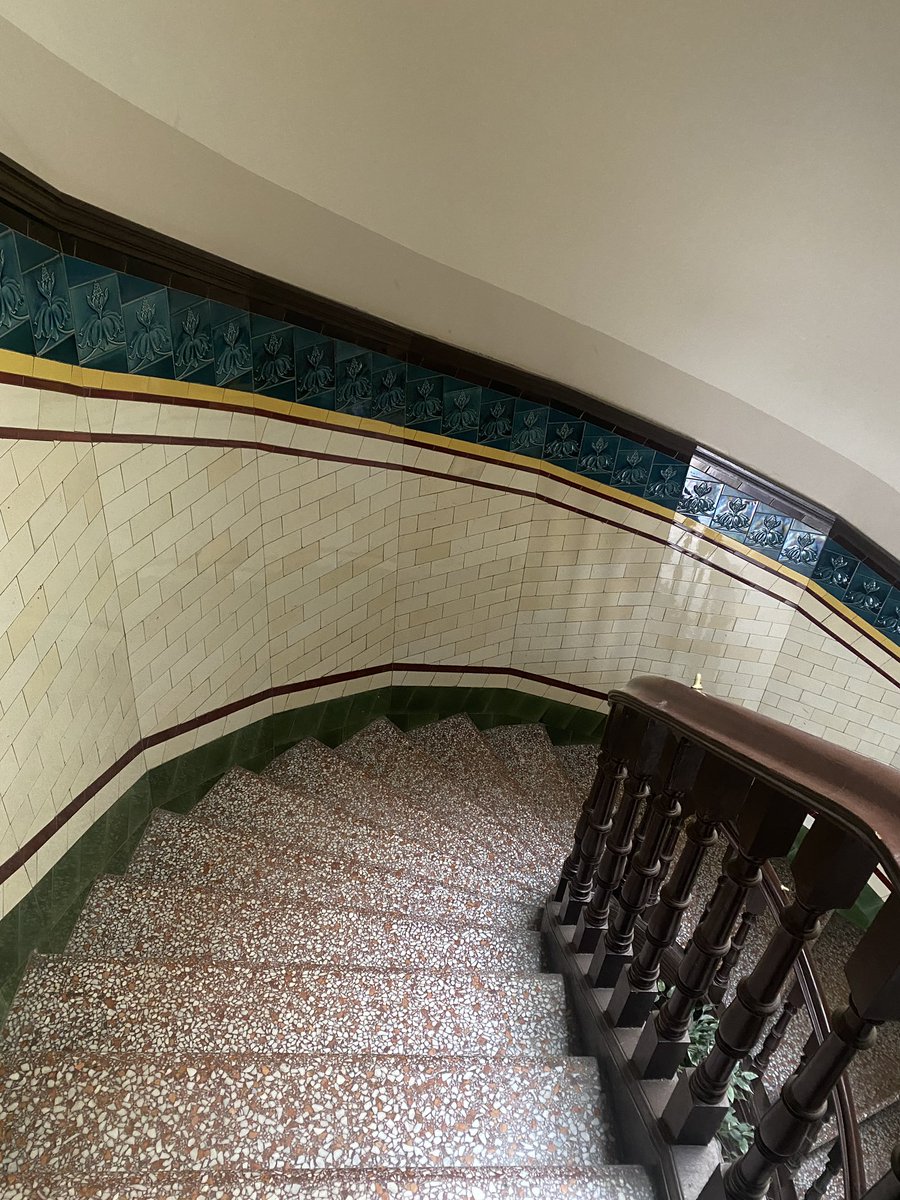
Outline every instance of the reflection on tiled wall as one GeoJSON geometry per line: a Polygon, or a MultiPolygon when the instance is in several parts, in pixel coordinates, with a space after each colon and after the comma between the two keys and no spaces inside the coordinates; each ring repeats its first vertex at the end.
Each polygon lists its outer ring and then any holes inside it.
{"type": "MultiPolygon", "coordinates": [[[[164,402],[148,396],[122,399],[0,384],[0,426],[22,431],[0,441],[0,733],[1,842],[18,850],[43,829],[50,835],[2,885],[3,908],[11,908],[142,773],[177,755],[297,705],[354,689],[431,683],[513,687],[597,709],[609,689],[644,671],[690,680],[700,670],[710,691],[900,766],[900,661],[849,612],[828,605],[799,560],[752,555],[697,523],[566,476],[537,475],[510,458],[473,460],[458,443],[388,442],[366,425],[303,426],[276,415],[164,402]],[[102,785],[84,806],[68,812],[81,790],[100,778],[102,785]]],[[[745,516],[739,505],[721,508],[727,519],[745,516]]],[[[756,511],[739,533],[753,532],[756,511]]]]}
{"type": "Polygon", "coordinates": [[[576,415],[456,379],[301,328],[143,280],[61,253],[0,225],[0,346],[42,358],[100,369],[232,388],[507,450],[559,466],[685,514],[817,580],[888,638],[900,646],[900,580],[888,580],[817,530],[765,503],[758,494],[735,490],[676,457],[576,415]]]}

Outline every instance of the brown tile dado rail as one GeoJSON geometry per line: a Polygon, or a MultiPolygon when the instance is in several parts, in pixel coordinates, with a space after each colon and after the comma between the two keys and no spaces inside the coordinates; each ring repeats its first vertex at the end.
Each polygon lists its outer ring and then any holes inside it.
{"type": "MultiPolygon", "coordinates": [[[[644,1124],[644,1160],[661,1162],[669,1193],[712,1200],[763,1200],[773,1185],[781,1197],[796,1196],[794,1180],[834,1110],[836,1146],[805,1195],[819,1198],[842,1165],[845,1195],[853,1200],[866,1193],[862,1149],[846,1071],[871,1044],[879,1024],[900,1019],[900,773],[777,722],[667,679],[643,676],[612,692],[597,774],[543,925],[554,963],[568,974],[587,1039],[624,1082],[629,1114],[644,1124]],[[769,1060],[811,979],[806,959],[831,912],[852,905],[877,865],[894,890],[842,965],[849,1002],[828,1022],[817,996],[811,1038],[798,1062],[782,1063],[778,1074],[787,1080],[773,1101],[764,1087],[769,1060]],[[673,951],[698,878],[719,834],[731,845],[705,910],[694,910],[672,986],[663,1000],[659,991],[664,961],[673,951]],[[709,1151],[723,1121],[731,1118],[737,1072],[756,1081],[744,1090],[756,1136],[724,1168],[709,1151]],[[773,930],[751,969],[734,989],[729,979],[753,915],[751,897],[762,893],[775,911],[773,930]],[[691,1033],[701,1005],[718,1002],[716,1034],[699,1054],[691,1033]]],[[[878,1165],[885,1197],[900,1195],[900,1181],[887,1161],[878,1165]]]]}

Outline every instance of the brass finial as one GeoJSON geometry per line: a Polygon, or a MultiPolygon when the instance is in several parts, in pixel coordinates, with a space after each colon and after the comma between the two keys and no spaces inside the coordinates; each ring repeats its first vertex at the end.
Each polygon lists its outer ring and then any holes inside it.
{"type": "Polygon", "coordinates": [[[694,681],[692,685],[692,690],[696,690],[702,692],[703,690],[701,673],[699,671],[695,676],[694,681]]]}

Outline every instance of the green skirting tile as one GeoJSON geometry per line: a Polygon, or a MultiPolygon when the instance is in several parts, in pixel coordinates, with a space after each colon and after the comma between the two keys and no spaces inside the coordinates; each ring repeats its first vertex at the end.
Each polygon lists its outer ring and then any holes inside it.
{"type": "Polygon", "coordinates": [[[387,716],[405,730],[466,711],[480,727],[543,720],[552,739],[557,742],[598,740],[604,715],[504,688],[400,686],[382,687],[272,715],[151,769],[131,786],[66,853],[0,923],[0,1020],[5,1012],[30,954],[35,950],[56,951],[63,950],[93,882],[100,875],[124,872],[154,807],[187,813],[226,771],[236,764],[257,772],[266,766],[278,753],[306,737],[316,737],[334,747],[379,716],[387,716]]]}

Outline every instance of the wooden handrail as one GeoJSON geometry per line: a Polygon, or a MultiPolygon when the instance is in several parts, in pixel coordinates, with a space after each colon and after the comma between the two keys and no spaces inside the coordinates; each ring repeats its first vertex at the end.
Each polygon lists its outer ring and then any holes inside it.
{"type": "Polygon", "coordinates": [[[610,703],[652,716],[717,756],[805,804],[811,813],[826,813],[833,822],[847,828],[873,849],[892,889],[900,891],[900,772],[765,716],[665,678],[644,675],[609,693],[610,703]]]}

